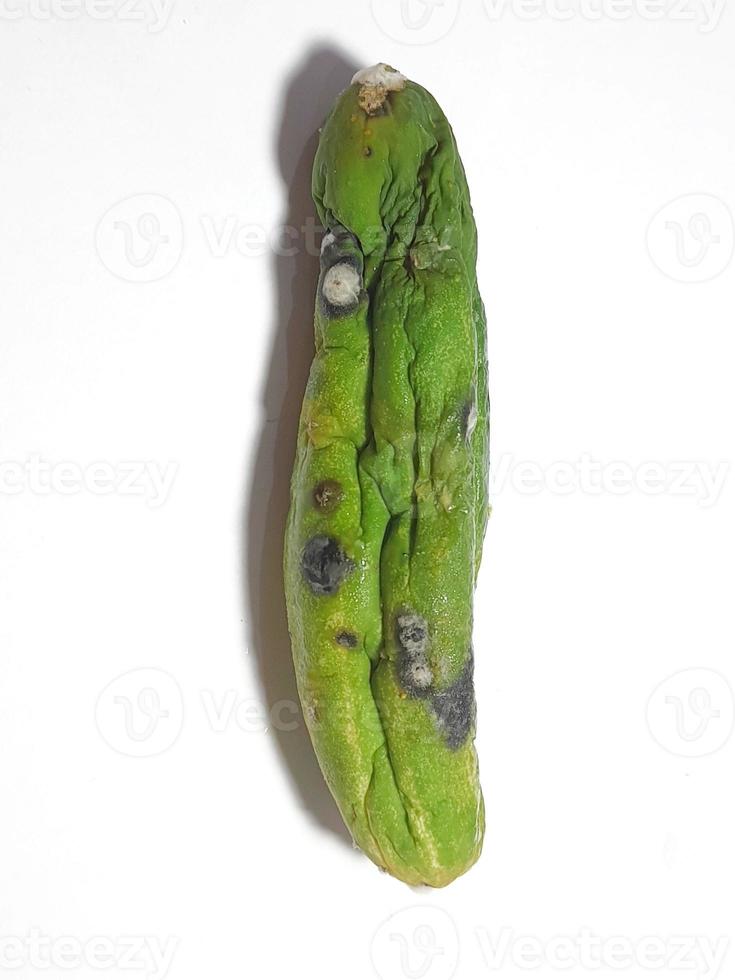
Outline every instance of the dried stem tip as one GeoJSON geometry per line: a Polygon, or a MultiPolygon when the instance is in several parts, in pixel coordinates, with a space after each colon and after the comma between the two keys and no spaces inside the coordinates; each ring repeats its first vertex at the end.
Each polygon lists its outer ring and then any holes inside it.
{"type": "Polygon", "coordinates": [[[353,76],[352,83],[360,85],[358,100],[361,107],[368,115],[374,115],[382,109],[389,92],[398,91],[404,88],[407,81],[406,77],[390,66],[384,63],[380,63],[375,65],[362,69],[353,76]]]}

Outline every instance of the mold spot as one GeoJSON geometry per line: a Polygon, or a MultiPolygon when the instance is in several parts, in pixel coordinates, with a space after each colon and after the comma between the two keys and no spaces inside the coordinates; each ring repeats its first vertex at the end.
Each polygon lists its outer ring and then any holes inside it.
{"type": "Polygon", "coordinates": [[[335,539],[324,535],[318,535],[308,541],[302,553],[301,564],[303,576],[314,594],[323,596],[335,594],[344,580],[355,568],[354,562],[348,557],[335,539]]]}
{"type": "Polygon", "coordinates": [[[396,622],[396,636],[399,649],[397,661],[397,671],[399,684],[407,694],[413,697],[425,697],[429,693],[433,679],[433,675],[427,654],[429,645],[428,624],[424,618],[412,611],[398,615],[396,622]]]}
{"type": "Polygon", "coordinates": [[[308,701],[304,706],[304,714],[307,722],[310,728],[314,728],[320,723],[320,714],[318,705],[316,701],[308,701]]]}
{"type": "Polygon", "coordinates": [[[334,244],[336,240],[335,235],[332,231],[328,231],[324,236],[321,243],[320,250],[320,254],[324,255],[324,252],[334,244]]]}
{"type": "Polygon", "coordinates": [[[358,641],[357,636],[353,633],[345,630],[338,632],[335,638],[337,643],[341,646],[348,649],[354,649],[357,645],[358,641]]]}
{"type": "Polygon", "coordinates": [[[363,155],[366,157],[370,157],[372,154],[372,150],[370,146],[365,146],[363,149],[363,155]]]}
{"type": "Polygon", "coordinates": [[[323,513],[329,514],[335,510],[343,498],[344,494],[341,484],[337,480],[327,479],[317,484],[313,491],[313,498],[315,507],[323,513]]]}
{"type": "Polygon", "coordinates": [[[448,747],[453,750],[459,749],[475,726],[476,710],[473,677],[473,655],[471,650],[470,655],[460,675],[454,683],[444,690],[434,692],[431,696],[431,705],[440,731],[448,747]]]}
{"type": "Polygon", "coordinates": [[[386,99],[389,92],[399,91],[405,87],[407,80],[400,72],[385,63],[381,63],[357,72],[353,77],[352,82],[360,85],[358,96],[358,102],[361,108],[369,115],[384,111],[386,99]]]}
{"type": "Polygon", "coordinates": [[[341,261],[330,267],[324,275],[322,285],[322,294],[327,304],[340,310],[346,310],[355,307],[359,301],[362,284],[360,273],[351,262],[341,261]]]}
{"type": "Polygon", "coordinates": [[[336,224],[327,230],[322,239],[320,250],[320,262],[322,270],[326,271],[335,264],[341,262],[346,262],[353,265],[358,275],[362,274],[360,260],[361,254],[359,244],[355,236],[342,225],[336,224]]]}
{"type": "Polygon", "coordinates": [[[410,652],[424,652],[428,643],[428,625],[425,619],[416,613],[405,613],[397,616],[397,627],[398,641],[402,648],[410,652]]]}
{"type": "Polygon", "coordinates": [[[476,426],[478,418],[477,405],[474,396],[463,406],[461,415],[464,438],[469,441],[476,426]]]}

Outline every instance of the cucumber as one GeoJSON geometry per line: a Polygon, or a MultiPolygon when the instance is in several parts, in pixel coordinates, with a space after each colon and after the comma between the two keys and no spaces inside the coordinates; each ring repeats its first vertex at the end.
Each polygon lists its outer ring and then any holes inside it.
{"type": "Polygon", "coordinates": [[[325,231],[315,305],[315,351],[300,418],[284,553],[285,591],[296,678],[304,715],[323,774],[356,844],[381,868],[409,884],[446,885],[477,861],[484,834],[484,807],[474,743],[476,714],[473,681],[472,606],[488,513],[488,403],[485,315],[476,280],[476,233],[465,175],[450,125],[430,93],[383,63],[359,72],[336,102],[323,127],[313,169],[313,198],[325,231]]]}

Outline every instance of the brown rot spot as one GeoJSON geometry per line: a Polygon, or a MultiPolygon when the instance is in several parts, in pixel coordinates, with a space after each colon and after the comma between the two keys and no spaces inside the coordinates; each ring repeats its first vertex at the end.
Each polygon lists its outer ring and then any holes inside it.
{"type": "Polygon", "coordinates": [[[448,748],[455,750],[460,748],[474,728],[476,714],[473,677],[473,655],[471,650],[469,657],[461,673],[455,682],[444,690],[432,693],[431,705],[440,731],[448,748]]]}
{"type": "Polygon", "coordinates": [[[347,631],[340,631],[335,638],[337,643],[341,646],[350,649],[354,649],[357,645],[357,637],[354,633],[347,631]]]}
{"type": "Polygon", "coordinates": [[[323,513],[331,513],[337,508],[343,497],[343,490],[341,484],[335,480],[331,479],[326,479],[317,484],[313,491],[313,498],[315,507],[323,513]]]}
{"type": "Polygon", "coordinates": [[[304,578],[314,594],[324,596],[336,593],[343,581],[355,569],[355,564],[345,553],[337,541],[333,538],[319,534],[308,541],[302,553],[301,566],[304,578]]]}
{"type": "Polygon", "coordinates": [[[428,625],[425,619],[417,613],[408,611],[397,616],[396,623],[396,638],[399,649],[396,664],[398,680],[401,687],[409,696],[420,698],[428,695],[433,681],[433,674],[427,656],[429,642],[428,633],[428,625]]]}

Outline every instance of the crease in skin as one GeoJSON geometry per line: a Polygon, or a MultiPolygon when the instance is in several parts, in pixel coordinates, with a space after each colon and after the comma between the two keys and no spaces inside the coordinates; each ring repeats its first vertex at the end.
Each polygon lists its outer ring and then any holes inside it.
{"type": "MultiPolygon", "coordinates": [[[[429,215],[433,217],[435,208],[426,189],[426,160],[433,157],[438,147],[438,141],[428,150],[418,169],[416,189],[412,198],[403,209],[398,211],[389,229],[383,226],[387,233],[387,250],[395,244],[401,248],[395,259],[403,263],[406,275],[405,292],[402,296],[398,314],[410,357],[406,366],[408,388],[412,394],[413,412],[411,498],[406,507],[400,510],[389,508],[391,515],[385,526],[378,569],[382,569],[382,557],[390,537],[398,530],[400,519],[408,513],[409,523],[409,545],[407,591],[411,594],[411,578],[419,519],[416,488],[420,476],[419,459],[419,402],[417,386],[413,375],[417,352],[409,327],[412,318],[421,315],[424,303],[423,292],[414,275],[410,258],[411,250],[417,243],[417,233],[423,235],[429,215]],[[410,217],[412,226],[410,238],[404,241],[396,235],[396,227],[404,229],[410,217]],[[422,292],[420,305],[416,299],[417,290],[422,292]]],[[[421,851],[428,847],[432,864],[437,864],[438,857],[429,835],[416,834],[413,827],[415,821],[423,822],[423,814],[410,803],[411,796],[404,788],[391,756],[390,742],[379,703],[375,698],[372,681],[375,668],[371,673],[371,689],[382,729],[387,760],[401,801],[412,838],[421,851]]],[[[384,257],[375,268],[372,287],[369,293],[368,317],[371,327],[371,359],[369,393],[366,414],[368,436],[367,445],[375,445],[374,419],[372,409],[374,393],[373,376],[375,368],[374,332],[375,327],[374,288],[375,282],[380,281],[383,264],[393,259],[384,257]]],[[[393,184],[383,185],[381,196],[381,212],[393,210],[390,201],[393,184]]],[[[385,630],[385,616],[382,575],[380,573],[381,621],[385,630]]],[[[374,480],[384,500],[381,481],[374,480]]],[[[434,447],[438,438],[438,432],[434,432],[434,447]]],[[[355,229],[348,229],[357,237],[355,229]]]]}

